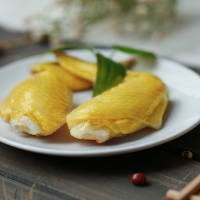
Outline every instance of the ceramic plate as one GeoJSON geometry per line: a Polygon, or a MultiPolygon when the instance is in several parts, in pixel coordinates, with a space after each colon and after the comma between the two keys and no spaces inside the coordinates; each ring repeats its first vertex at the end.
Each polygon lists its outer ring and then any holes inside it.
{"type": "MultiPolygon", "coordinates": [[[[17,133],[13,131],[10,125],[5,123],[0,118],[0,142],[24,150],[45,154],[61,156],[99,156],[119,154],[138,151],[162,144],[172,140],[186,133],[200,123],[200,79],[198,75],[189,69],[177,63],[165,59],[159,58],[155,67],[133,68],[137,71],[147,71],[160,77],[167,86],[169,95],[169,104],[164,116],[162,128],[157,131],[150,129],[144,129],[138,132],[125,136],[127,137],[113,139],[103,144],[98,144],[93,141],[84,141],[76,139],[70,136],[69,132],[66,125],[62,127],[52,135],[44,138],[39,138],[23,133],[17,133]]],[[[46,60],[54,60],[53,54],[46,57],[36,56],[24,59],[10,64],[1,68],[0,71],[0,99],[2,99],[10,92],[13,87],[21,81],[30,76],[29,68],[34,64],[46,60]]],[[[92,95],[92,91],[86,91],[84,92],[78,92],[74,94],[73,103],[74,107],[79,105],[90,99],[92,95]]],[[[89,61],[96,61],[90,52],[83,50],[72,50],[67,53],[89,61]]],[[[115,56],[117,61],[123,60],[128,56],[118,52],[115,56]]],[[[110,51],[108,50],[99,50],[103,55],[110,56],[110,51]]]]}

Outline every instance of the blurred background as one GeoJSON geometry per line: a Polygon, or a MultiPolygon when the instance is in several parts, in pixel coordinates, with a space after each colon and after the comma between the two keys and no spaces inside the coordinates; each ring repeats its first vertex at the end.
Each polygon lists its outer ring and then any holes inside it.
{"type": "Polygon", "coordinates": [[[180,62],[188,66],[200,69],[200,1],[198,0],[112,0],[36,0],[32,1],[28,0],[1,0],[0,13],[0,49],[8,49],[17,46],[29,45],[34,43],[47,42],[50,47],[69,42],[74,42],[90,44],[98,46],[110,46],[116,44],[125,45],[132,47],[153,51],[160,55],[180,62]],[[12,33],[12,37],[8,36],[12,33]]]}

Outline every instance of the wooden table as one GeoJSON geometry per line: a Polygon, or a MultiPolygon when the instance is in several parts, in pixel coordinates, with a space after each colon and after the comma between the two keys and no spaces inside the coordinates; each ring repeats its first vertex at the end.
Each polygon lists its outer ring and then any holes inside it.
{"type": "MultiPolygon", "coordinates": [[[[200,125],[187,134],[175,140],[160,146],[143,151],[116,156],[104,157],[83,158],[73,157],[60,157],[43,155],[20,150],[0,143],[0,199],[41,199],[45,200],[49,199],[84,200],[126,200],[130,199],[143,200],[160,200],[165,199],[165,194],[168,189],[174,189],[179,190],[182,188],[196,176],[200,173],[200,125]],[[147,177],[148,181],[147,185],[140,187],[134,186],[130,180],[131,175],[137,172],[143,172],[147,177]],[[182,156],[183,151],[191,151],[193,155],[192,159],[182,156]]],[[[37,54],[41,53],[48,48],[47,45],[35,45],[9,50],[4,54],[0,54],[0,67],[13,61],[37,54]]],[[[7,39],[12,39],[21,35],[15,34],[0,30],[0,41],[7,39]]]]}

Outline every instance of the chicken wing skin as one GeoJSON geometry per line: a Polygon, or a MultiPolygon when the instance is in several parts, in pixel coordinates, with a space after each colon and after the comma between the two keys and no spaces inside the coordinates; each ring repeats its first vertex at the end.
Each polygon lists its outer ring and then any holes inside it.
{"type": "MultiPolygon", "coordinates": [[[[97,68],[97,64],[84,61],[68,55],[66,54],[62,51],[58,51],[54,52],[59,64],[62,68],[75,75],[93,83],[95,82],[96,78],[97,68]]],[[[133,66],[133,65],[135,62],[135,60],[131,59],[129,60],[127,60],[120,63],[121,64],[127,69],[128,69],[133,66]]]]}
{"type": "Polygon", "coordinates": [[[68,84],[62,71],[56,70],[53,68],[49,69],[51,70],[43,71],[32,76],[19,84],[15,87],[4,101],[0,108],[0,115],[2,119],[6,122],[11,124],[12,128],[17,132],[25,132],[37,136],[46,136],[51,134],[54,132],[64,124],[66,120],[65,119],[71,108],[72,100],[72,92],[68,88],[68,84]]]}
{"type": "Polygon", "coordinates": [[[73,91],[81,91],[91,89],[93,85],[91,82],[86,80],[71,73],[67,71],[62,68],[61,68],[59,64],[55,62],[48,62],[44,63],[40,63],[35,65],[31,67],[31,71],[32,73],[36,73],[54,68],[55,72],[57,69],[57,71],[62,72],[65,76],[66,81],[68,88],[72,90],[73,91]]]}
{"type": "Polygon", "coordinates": [[[167,90],[165,84],[156,76],[146,73],[129,72],[123,82],[117,86],[110,89],[88,101],[68,114],[66,120],[72,136],[79,139],[94,140],[99,143],[101,143],[112,138],[124,136],[125,135],[139,130],[145,127],[151,127],[158,130],[161,126],[163,114],[167,106],[168,97],[167,96],[167,90]]]}

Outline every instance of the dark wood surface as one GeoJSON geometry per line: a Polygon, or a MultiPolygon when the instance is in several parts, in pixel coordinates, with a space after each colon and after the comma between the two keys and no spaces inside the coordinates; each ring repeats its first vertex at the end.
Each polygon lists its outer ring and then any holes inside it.
{"type": "MultiPolygon", "coordinates": [[[[175,140],[160,146],[139,152],[126,154],[117,156],[82,158],[48,156],[29,152],[17,149],[0,143],[0,199],[20,199],[53,199],[58,200],[62,199],[71,200],[99,200],[106,199],[110,200],[114,199],[119,200],[133,199],[140,200],[165,200],[165,194],[168,189],[173,189],[180,190],[196,176],[200,173],[200,126],[197,127],[183,136],[175,140]],[[135,186],[131,183],[130,178],[132,174],[138,172],[143,172],[147,177],[147,184],[141,187],[135,186]],[[192,160],[182,156],[183,151],[191,151],[193,155],[192,160]]],[[[0,55],[0,67],[13,61],[44,52],[48,47],[45,45],[36,44],[7,51],[0,55]]],[[[7,32],[0,29],[0,41],[21,37],[21,34],[7,32]]]]}

